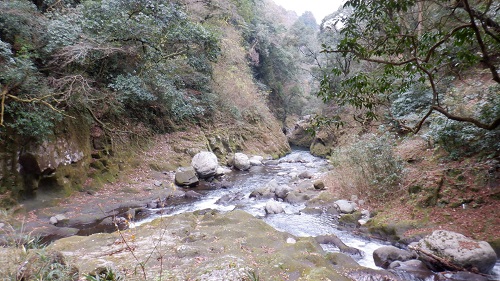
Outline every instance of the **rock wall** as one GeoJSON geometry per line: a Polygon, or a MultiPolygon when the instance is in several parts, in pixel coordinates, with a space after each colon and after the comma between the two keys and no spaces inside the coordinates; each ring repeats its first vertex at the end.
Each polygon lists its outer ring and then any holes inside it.
{"type": "Polygon", "coordinates": [[[86,179],[86,170],[89,165],[91,152],[90,139],[90,127],[83,118],[70,119],[68,118],[57,125],[52,136],[40,143],[29,142],[18,137],[11,136],[5,141],[5,145],[0,148],[0,199],[10,201],[14,199],[25,198],[35,196],[37,192],[42,192],[48,190],[62,190],[68,192],[79,187],[86,179]]]}
{"type": "Polygon", "coordinates": [[[326,126],[319,129],[313,128],[313,124],[314,120],[312,116],[308,115],[303,117],[295,123],[291,129],[287,133],[287,138],[291,145],[308,148],[313,155],[322,157],[326,157],[330,155],[333,149],[337,143],[337,139],[333,131],[326,126]],[[315,130],[314,134],[310,131],[315,130]]]}
{"type": "Polygon", "coordinates": [[[277,122],[268,121],[259,124],[260,126],[249,124],[245,124],[245,126],[222,126],[214,130],[208,130],[204,133],[207,139],[207,148],[215,153],[218,157],[222,164],[226,164],[227,161],[226,156],[239,152],[243,152],[252,155],[261,155],[269,156],[273,158],[278,158],[283,156],[290,152],[290,147],[285,136],[281,131],[277,122]]]}

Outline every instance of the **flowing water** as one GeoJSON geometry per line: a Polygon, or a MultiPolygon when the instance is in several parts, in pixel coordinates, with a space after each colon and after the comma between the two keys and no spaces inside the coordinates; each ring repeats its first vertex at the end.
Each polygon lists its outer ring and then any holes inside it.
{"type": "MultiPolygon", "coordinates": [[[[324,159],[312,156],[308,151],[295,150],[290,154],[273,163],[262,166],[253,166],[249,171],[239,172],[233,172],[225,176],[225,180],[230,183],[231,188],[214,188],[209,185],[203,185],[193,190],[202,194],[200,199],[188,201],[171,205],[163,209],[155,209],[151,210],[152,215],[145,219],[136,223],[132,227],[151,221],[160,216],[167,216],[209,208],[222,211],[230,211],[236,209],[242,209],[255,216],[262,219],[277,230],[289,233],[298,237],[306,237],[333,234],[340,238],[347,245],[359,249],[365,254],[357,262],[363,266],[380,270],[374,263],[372,256],[373,251],[379,247],[386,245],[383,241],[369,240],[340,229],[331,215],[323,214],[307,214],[300,212],[306,205],[292,205],[285,202],[279,202],[286,212],[280,214],[266,215],[264,207],[269,199],[258,200],[249,197],[251,192],[273,180],[280,184],[286,185],[297,179],[297,175],[307,170],[316,175],[328,169],[328,162],[324,159]]],[[[500,280],[500,263],[498,263],[494,270],[496,276],[493,280],[500,280]]],[[[321,245],[327,251],[338,251],[337,247],[330,245],[321,245]]]]}

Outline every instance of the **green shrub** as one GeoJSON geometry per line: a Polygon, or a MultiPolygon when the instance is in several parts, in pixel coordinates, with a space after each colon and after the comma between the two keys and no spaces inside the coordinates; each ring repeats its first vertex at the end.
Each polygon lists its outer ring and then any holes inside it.
{"type": "Polygon", "coordinates": [[[412,87],[407,91],[402,93],[394,93],[391,97],[392,101],[391,106],[391,112],[395,118],[403,118],[408,117],[412,114],[418,114],[425,110],[427,110],[432,101],[432,91],[427,87],[421,84],[417,84],[412,87]]]}
{"type": "Polygon", "coordinates": [[[500,149],[500,128],[490,131],[479,128],[464,122],[454,121],[440,115],[432,119],[430,126],[430,130],[424,136],[434,142],[449,153],[449,158],[455,160],[461,157],[479,155],[489,157],[493,157],[499,153],[500,149]]]}
{"type": "MultiPolygon", "coordinates": [[[[42,105],[31,103],[19,103],[13,102],[5,106],[5,111],[12,120],[12,121],[6,124],[7,127],[13,129],[17,134],[27,139],[38,141],[44,140],[52,134],[55,123],[61,120],[62,116],[56,112],[42,105]]],[[[6,129],[0,128],[0,133],[4,133],[6,129]]]]}
{"type": "MultiPolygon", "coordinates": [[[[425,135],[429,140],[433,141],[448,152],[451,159],[456,159],[466,156],[478,155],[488,157],[493,157],[498,156],[500,149],[500,127],[493,130],[487,130],[479,128],[468,123],[455,121],[448,119],[442,115],[438,115],[432,118],[429,130],[425,135]]],[[[497,85],[489,88],[489,90],[469,98],[480,100],[475,105],[473,110],[476,112],[474,117],[486,123],[490,123],[498,116],[500,116],[500,86],[497,85]]]]}
{"type": "Polygon", "coordinates": [[[104,269],[100,272],[96,274],[89,274],[85,276],[86,280],[89,281],[119,281],[124,280],[123,276],[120,275],[116,273],[110,268],[105,268],[107,269],[104,269]]]}

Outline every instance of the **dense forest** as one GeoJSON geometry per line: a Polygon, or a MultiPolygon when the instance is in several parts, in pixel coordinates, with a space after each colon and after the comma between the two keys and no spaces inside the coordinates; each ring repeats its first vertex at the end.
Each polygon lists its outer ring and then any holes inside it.
{"type": "Polygon", "coordinates": [[[441,142],[450,134],[457,139],[480,139],[484,142],[466,146],[482,148],[491,147],[487,142],[496,139],[495,130],[499,125],[498,86],[494,85],[473,103],[452,101],[460,98],[447,91],[455,81],[480,76],[498,83],[498,6],[490,1],[473,5],[468,3],[432,3],[408,1],[396,1],[380,4],[347,1],[344,7],[323,20],[320,27],[310,12],[293,19],[281,10],[282,19],[272,18],[274,6],[257,1],[3,1],[1,21],[2,86],[1,123],[2,139],[20,137],[26,142],[41,141],[51,134],[56,123],[79,114],[90,115],[103,130],[135,134],[142,130],[153,133],[162,133],[174,130],[178,124],[210,119],[221,112],[240,119],[243,114],[236,110],[213,84],[214,65],[221,56],[221,45],[227,34],[223,34],[222,24],[234,26],[243,38],[247,60],[259,89],[265,96],[272,111],[285,127],[287,116],[318,113],[315,93],[339,112],[351,107],[362,122],[377,119],[387,121],[394,129],[417,133],[429,118],[434,119],[432,131],[441,142]]]}
{"type": "MultiPolygon", "coordinates": [[[[299,116],[314,115],[307,132],[316,132],[316,141],[297,144],[310,147],[313,153],[335,159],[341,167],[349,167],[349,162],[338,160],[349,151],[368,155],[365,142],[375,142],[374,149],[390,150],[369,136],[377,136],[396,146],[399,138],[418,135],[432,147],[444,150],[446,159],[458,161],[472,157],[484,161],[497,158],[500,150],[500,104],[498,67],[500,51],[498,3],[403,1],[374,2],[348,1],[318,24],[311,12],[299,16],[268,1],[235,0],[179,1],[142,0],[72,1],[37,1],[16,0],[0,2],[1,94],[0,135],[3,145],[3,164],[2,191],[14,190],[14,198],[23,193],[19,185],[30,185],[25,178],[34,176],[36,181],[54,172],[55,167],[44,168],[25,164],[22,180],[11,175],[18,162],[32,163],[22,154],[65,133],[92,140],[92,149],[110,154],[117,146],[146,141],[156,135],[181,131],[193,126],[203,128],[233,124],[235,131],[262,123],[273,131],[290,131],[299,116]],[[68,124],[78,124],[77,134],[68,124]],[[359,147],[343,147],[354,141],[359,147]]],[[[401,179],[401,168],[390,154],[389,158],[371,166],[369,174],[380,173],[368,186],[381,181],[396,185],[401,179]],[[385,164],[395,168],[385,170],[385,164]]]]}
{"type": "MultiPolygon", "coordinates": [[[[90,114],[98,124],[110,123],[101,129],[110,130],[121,127],[130,134],[142,127],[149,132],[162,133],[174,130],[175,126],[184,122],[196,122],[213,117],[217,112],[230,113],[232,104],[224,104],[225,97],[213,87],[214,64],[220,58],[222,40],[227,38],[222,25],[234,26],[243,38],[250,63],[262,93],[270,93],[269,97],[277,116],[284,120],[286,115],[298,112],[304,103],[299,97],[310,90],[298,84],[304,61],[299,51],[301,46],[314,39],[313,35],[317,28],[313,15],[308,13],[288,27],[271,20],[264,10],[265,3],[249,1],[155,1],[33,1],[3,1],[1,21],[2,79],[2,104],[1,119],[3,139],[15,135],[29,141],[41,141],[49,135],[57,122],[76,114],[90,114]],[[125,125],[124,119],[134,125],[125,125]]],[[[232,112],[234,118],[240,118],[241,112],[232,112]]]]}

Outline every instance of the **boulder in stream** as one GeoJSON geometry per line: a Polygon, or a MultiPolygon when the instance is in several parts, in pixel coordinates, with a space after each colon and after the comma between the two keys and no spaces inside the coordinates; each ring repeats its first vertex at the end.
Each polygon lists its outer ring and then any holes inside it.
{"type": "Polygon", "coordinates": [[[430,268],[436,271],[450,270],[454,271],[459,270],[465,270],[487,274],[494,266],[497,260],[497,256],[491,245],[484,241],[478,241],[467,237],[461,234],[449,231],[442,230],[438,230],[420,240],[417,244],[411,247],[418,253],[421,260],[425,262],[430,268]]]}
{"type": "Polygon", "coordinates": [[[261,156],[253,156],[249,158],[249,161],[252,166],[259,166],[263,165],[263,162],[261,162],[265,159],[261,156]]]}
{"type": "Polygon", "coordinates": [[[351,256],[361,257],[363,256],[363,252],[356,248],[348,246],[339,238],[335,235],[334,234],[331,234],[327,235],[323,235],[315,237],[316,241],[321,244],[329,244],[333,245],[338,248],[339,248],[340,252],[347,254],[351,256]]]}
{"type": "Polygon", "coordinates": [[[433,272],[429,269],[426,266],[422,261],[418,260],[410,260],[406,261],[396,261],[392,262],[389,266],[390,271],[404,280],[435,280],[433,272]]]}
{"type": "Polygon", "coordinates": [[[179,186],[194,186],[198,184],[199,180],[193,167],[181,167],[179,168],[178,168],[175,174],[175,183],[179,186]]]}
{"type": "Polygon", "coordinates": [[[205,152],[200,152],[195,155],[192,160],[191,164],[194,169],[200,178],[204,179],[209,178],[215,175],[219,166],[217,157],[213,152],[203,151],[205,152]]]}
{"type": "Polygon", "coordinates": [[[314,188],[317,190],[325,190],[326,188],[324,182],[321,180],[316,180],[313,184],[314,188]]]}
{"type": "Polygon", "coordinates": [[[276,214],[283,213],[284,211],[283,207],[276,201],[274,200],[270,200],[266,203],[265,208],[266,214],[276,214]]]}
{"type": "Polygon", "coordinates": [[[339,212],[346,214],[349,214],[354,212],[356,208],[356,206],[353,202],[346,200],[338,200],[334,202],[334,206],[339,210],[339,212]]]}
{"type": "Polygon", "coordinates": [[[233,161],[233,164],[236,169],[243,171],[248,170],[251,166],[251,164],[249,158],[246,154],[240,153],[235,153],[233,161]]]}
{"type": "Polygon", "coordinates": [[[392,246],[384,246],[377,249],[373,252],[373,258],[376,265],[385,269],[386,269],[390,266],[392,262],[396,261],[400,261],[402,262],[410,260],[417,258],[417,254],[392,246]]]}
{"type": "Polygon", "coordinates": [[[273,179],[264,185],[252,191],[249,197],[252,198],[258,198],[256,199],[265,198],[275,198],[276,194],[275,193],[278,188],[278,184],[276,180],[273,179]]]}

